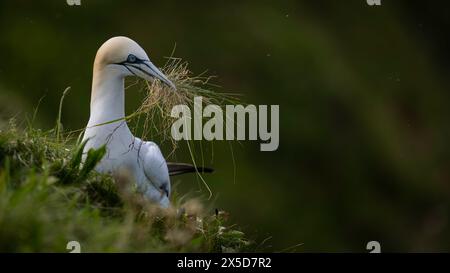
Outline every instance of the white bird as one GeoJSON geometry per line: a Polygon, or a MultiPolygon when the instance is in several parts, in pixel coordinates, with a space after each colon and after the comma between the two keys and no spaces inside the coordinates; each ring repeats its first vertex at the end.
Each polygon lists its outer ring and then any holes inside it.
{"type": "Polygon", "coordinates": [[[113,37],[104,43],[98,50],[94,61],[90,108],[90,117],[84,134],[83,141],[88,140],[84,150],[84,157],[89,149],[96,148],[106,145],[106,155],[96,167],[97,171],[103,173],[112,173],[125,169],[132,175],[137,184],[137,189],[152,201],[158,203],[163,207],[168,207],[170,203],[169,199],[171,188],[169,176],[195,171],[212,172],[209,168],[196,168],[189,164],[167,163],[159,148],[154,142],[141,140],[132,134],[125,120],[125,101],[124,78],[128,76],[136,76],[151,81],[158,79],[172,88],[176,93],[176,87],[157,67],[153,65],[146,53],[137,43],[126,37],[113,37]]]}

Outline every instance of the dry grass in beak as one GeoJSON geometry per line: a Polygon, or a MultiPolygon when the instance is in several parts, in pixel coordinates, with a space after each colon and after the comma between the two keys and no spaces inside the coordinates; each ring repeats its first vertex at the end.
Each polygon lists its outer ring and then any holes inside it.
{"type": "MultiPolygon", "coordinates": [[[[176,86],[176,91],[158,79],[151,82],[145,82],[143,102],[137,111],[131,115],[135,121],[135,129],[141,130],[141,138],[145,140],[156,140],[161,144],[168,141],[172,145],[172,150],[168,155],[169,158],[178,147],[179,142],[175,141],[171,135],[171,126],[179,117],[173,118],[171,114],[173,108],[178,105],[187,105],[191,110],[192,117],[194,114],[194,98],[201,96],[202,98],[203,107],[213,104],[223,108],[227,105],[231,104],[235,105],[239,102],[238,95],[229,93],[217,92],[218,86],[210,83],[212,76],[206,76],[205,73],[195,76],[188,68],[188,63],[179,58],[170,57],[164,66],[160,69],[165,76],[176,86]]],[[[188,148],[193,165],[197,165],[194,153],[194,142],[186,139],[185,143],[188,148]]],[[[209,186],[200,173],[196,173],[208,191],[211,199],[212,192],[209,186]]],[[[201,157],[203,162],[203,153],[200,142],[201,157]]]]}
{"type": "Polygon", "coordinates": [[[194,97],[202,96],[204,107],[209,104],[213,104],[223,106],[226,104],[235,104],[239,101],[236,94],[221,93],[213,91],[217,86],[210,83],[212,76],[205,76],[204,73],[194,76],[188,68],[188,63],[179,58],[170,57],[165,65],[161,70],[176,87],[178,90],[174,90],[159,80],[156,80],[150,83],[146,81],[144,101],[136,113],[139,116],[137,124],[143,123],[144,139],[148,137],[148,133],[151,138],[160,137],[162,141],[169,140],[172,142],[174,149],[176,148],[176,143],[171,137],[170,131],[172,123],[176,120],[170,116],[173,107],[181,104],[186,105],[193,111],[194,97]]]}

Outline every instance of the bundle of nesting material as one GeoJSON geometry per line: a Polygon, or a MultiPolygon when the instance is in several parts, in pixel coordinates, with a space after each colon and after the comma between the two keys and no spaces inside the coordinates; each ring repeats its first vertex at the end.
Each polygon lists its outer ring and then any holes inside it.
{"type": "Polygon", "coordinates": [[[175,149],[176,143],[170,136],[171,125],[176,120],[171,115],[172,108],[178,105],[186,105],[191,109],[193,109],[194,98],[198,96],[202,96],[202,101],[205,105],[212,104],[223,106],[227,104],[235,104],[239,101],[236,94],[217,92],[218,86],[210,83],[213,76],[207,76],[203,73],[195,76],[188,68],[188,63],[179,58],[170,57],[165,65],[161,70],[172,83],[176,86],[175,90],[158,80],[151,82],[146,82],[144,94],[145,97],[142,104],[136,112],[138,119],[138,124],[142,126],[144,134],[143,138],[146,138],[146,134],[150,134],[151,138],[160,137],[162,141],[170,139],[175,149]]]}

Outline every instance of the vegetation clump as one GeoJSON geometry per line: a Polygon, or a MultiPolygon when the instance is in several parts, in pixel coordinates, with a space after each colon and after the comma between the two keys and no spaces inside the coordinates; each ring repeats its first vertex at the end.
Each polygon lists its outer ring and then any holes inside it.
{"type": "Polygon", "coordinates": [[[67,139],[56,138],[53,131],[45,132],[34,129],[19,130],[13,125],[9,125],[6,129],[0,130],[0,252],[69,252],[66,248],[68,241],[79,241],[82,252],[220,252],[249,251],[253,245],[239,230],[226,226],[227,214],[222,211],[206,209],[200,201],[173,194],[172,198],[173,208],[163,209],[150,203],[135,190],[134,184],[125,173],[115,177],[97,173],[93,170],[105,153],[105,148],[89,151],[86,160],[82,163],[82,153],[85,143],[73,144],[67,139]]]}

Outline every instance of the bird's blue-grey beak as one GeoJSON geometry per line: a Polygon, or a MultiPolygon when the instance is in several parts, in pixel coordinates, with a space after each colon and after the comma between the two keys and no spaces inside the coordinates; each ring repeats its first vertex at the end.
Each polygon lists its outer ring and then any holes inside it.
{"type": "MultiPolygon", "coordinates": [[[[144,61],[143,63],[142,61],[141,67],[145,72],[146,75],[150,75],[152,77],[160,80],[165,84],[170,87],[174,90],[176,90],[176,86],[156,67],[152,62],[148,61],[144,61]]],[[[151,80],[153,79],[146,78],[146,80],[151,80]]]]}
{"type": "Polygon", "coordinates": [[[125,66],[131,73],[148,81],[154,80],[155,78],[161,80],[165,84],[174,90],[176,90],[176,86],[153,64],[150,60],[135,59],[134,62],[130,62],[126,61],[121,63],[117,63],[117,64],[125,66]]]}

